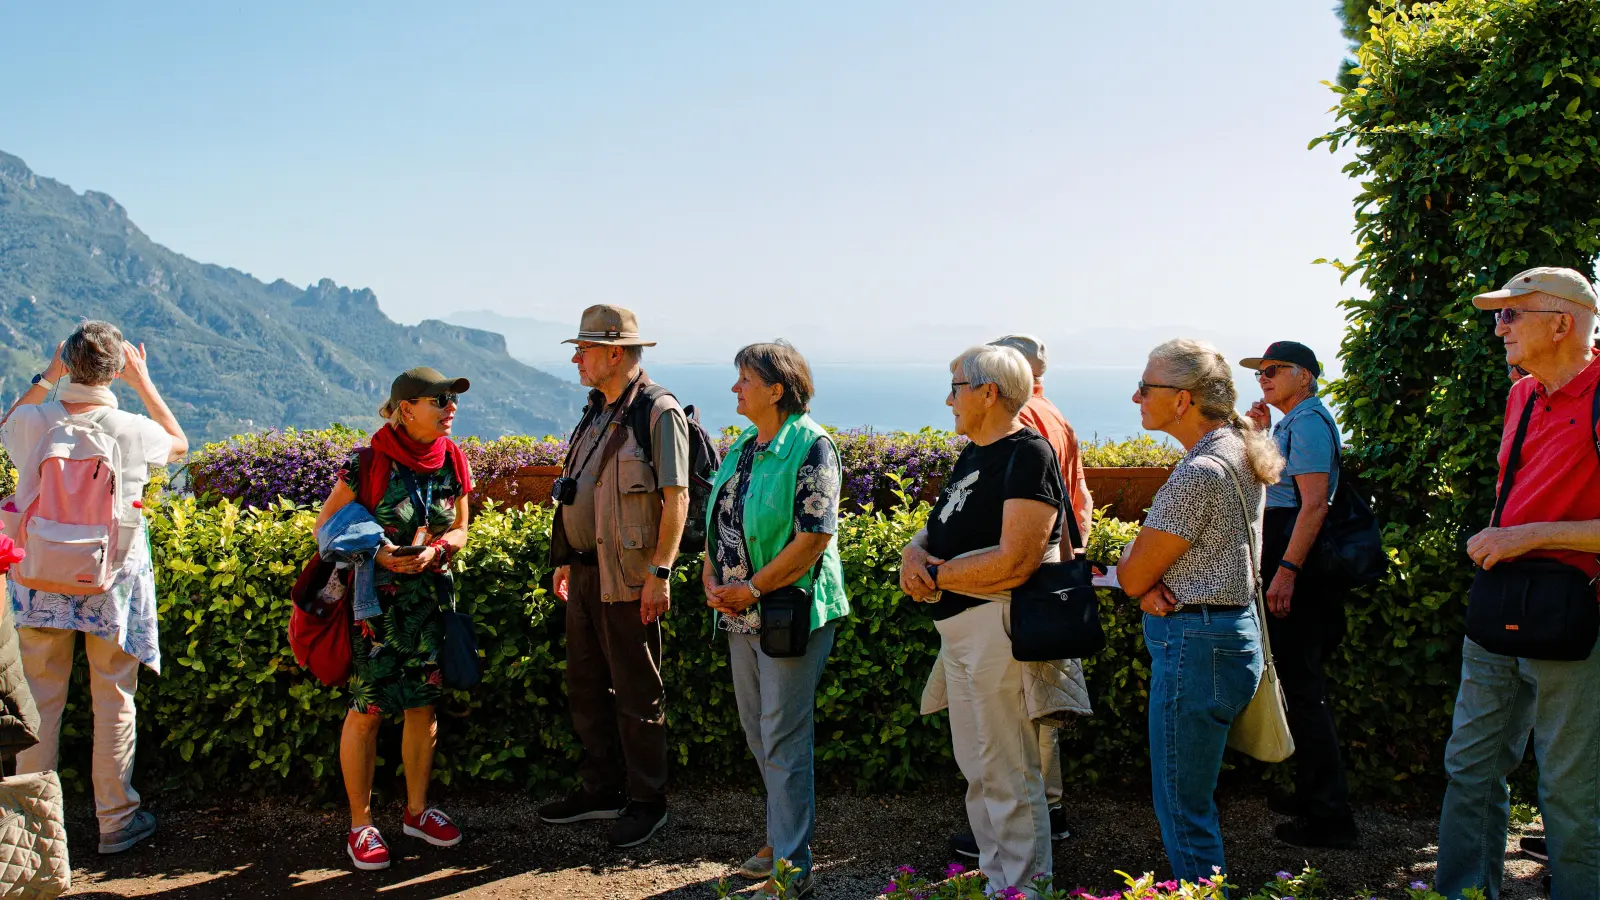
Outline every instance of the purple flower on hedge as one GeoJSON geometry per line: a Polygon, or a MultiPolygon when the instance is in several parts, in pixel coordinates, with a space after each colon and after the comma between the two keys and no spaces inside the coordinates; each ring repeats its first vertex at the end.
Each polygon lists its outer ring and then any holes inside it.
{"type": "Polygon", "coordinates": [[[1429,889],[1429,885],[1421,881],[1414,881],[1409,884],[1410,889],[1420,891],[1427,890],[1429,889]]]}
{"type": "Polygon", "coordinates": [[[966,872],[966,867],[959,863],[950,863],[945,869],[944,873],[946,878],[951,878],[966,872]]]}
{"type": "Polygon", "coordinates": [[[908,865],[901,865],[895,869],[897,874],[905,876],[915,875],[917,870],[913,867],[908,865]]]}
{"type": "Polygon", "coordinates": [[[1275,874],[1275,878],[1280,881],[1287,881],[1292,880],[1292,875],[1286,871],[1280,871],[1275,874]]]}

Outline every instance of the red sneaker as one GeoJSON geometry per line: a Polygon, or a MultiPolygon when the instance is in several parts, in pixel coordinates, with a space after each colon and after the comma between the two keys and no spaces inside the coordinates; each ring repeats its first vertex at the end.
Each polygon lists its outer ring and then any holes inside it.
{"type": "Polygon", "coordinates": [[[376,826],[368,825],[349,831],[347,851],[353,863],[359,870],[370,871],[386,869],[390,866],[390,855],[389,850],[376,826]]]}
{"type": "Polygon", "coordinates": [[[452,847],[459,844],[463,837],[461,830],[440,810],[431,807],[414,817],[407,809],[403,818],[403,830],[406,835],[420,838],[437,847],[452,847]]]}

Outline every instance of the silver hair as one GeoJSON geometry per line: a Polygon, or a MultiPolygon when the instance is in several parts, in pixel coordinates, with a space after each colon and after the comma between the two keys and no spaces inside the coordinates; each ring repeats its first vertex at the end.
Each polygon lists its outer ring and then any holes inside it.
{"type": "Polygon", "coordinates": [[[86,320],[68,337],[62,349],[62,359],[74,383],[90,386],[102,386],[110,384],[125,365],[124,339],[119,329],[110,323],[102,321],[86,320]]]}
{"type": "Polygon", "coordinates": [[[1285,463],[1273,438],[1268,433],[1256,431],[1237,411],[1237,390],[1228,361],[1216,347],[1206,342],[1180,338],[1163,343],[1150,352],[1149,359],[1160,369],[1162,381],[1189,392],[1202,417],[1212,421],[1227,423],[1241,435],[1253,475],[1259,483],[1268,485],[1277,483],[1285,463]]]}
{"type": "Polygon", "coordinates": [[[1028,363],[1035,379],[1040,379],[1047,370],[1048,362],[1046,349],[1043,341],[1034,335],[1026,334],[1009,334],[988,342],[993,346],[1008,346],[1021,352],[1028,363]]]}
{"type": "Polygon", "coordinates": [[[1572,317],[1574,321],[1574,332],[1586,339],[1585,343],[1593,343],[1597,319],[1596,311],[1588,307],[1568,299],[1547,294],[1543,292],[1534,292],[1528,296],[1539,297],[1540,305],[1546,308],[1553,308],[1572,317]]]}
{"type": "Polygon", "coordinates": [[[1032,372],[1024,355],[1013,347],[991,344],[971,347],[950,363],[950,372],[958,375],[974,389],[987,384],[996,384],[1002,406],[1014,416],[1031,397],[1033,386],[1032,372]]]}

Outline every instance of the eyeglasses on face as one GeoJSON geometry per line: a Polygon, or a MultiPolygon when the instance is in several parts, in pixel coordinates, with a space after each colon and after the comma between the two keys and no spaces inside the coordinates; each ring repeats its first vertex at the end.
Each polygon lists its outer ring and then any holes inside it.
{"type": "Polygon", "coordinates": [[[1508,326],[1516,322],[1524,313],[1539,313],[1562,314],[1562,310],[1540,309],[1520,309],[1507,307],[1494,310],[1494,317],[1497,322],[1508,326]]]}
{"type": "Polygon", "coordinates": [[[1176,386],[1166,384],[1150,383],[1142,381],[1138,381],[1138,393],[1141,398],[1147,398],[1151,389],[1160,388],[1169,389],[1177,391],[1186,389],[1176,386]]]}
{"type": "Polygon", "coordinates": [[[1274,364],[1262,368],[1258,370],[1258,379],[1274,379],[1280,371],[1297,369],[1296,366],[1285,364],[1274,364]]]}
{"type": "Polygon", "coordinates": [[[445,392],[425,399],[429,399],[440,409],[445,409],[458,402],[459,394],[452,392],[445,392]]]}
{"type": "Polygon", "coordinates": [[[971,382],[967,381],[952,381],[950,387],[950,396],[954,396],[958,393],[958,388],[962,386],[970,386],[971,382]]]}

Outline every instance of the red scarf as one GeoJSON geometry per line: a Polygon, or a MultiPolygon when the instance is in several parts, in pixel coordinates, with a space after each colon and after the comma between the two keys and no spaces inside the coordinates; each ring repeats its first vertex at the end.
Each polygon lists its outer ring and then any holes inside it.
{"type": "Polygon", "coordinates": [[[426,473],[436,472],[449,462],[464,495],[472,492],[473,486],[470,467],[461,449],[447,437],[442,436],[429,443],[418,442],[387,423],[371,439],[371,458],[364,475],[357,501],[373,511],[387,492],[392,471],[391,462],[397,462],[417,472],[426,473]]]}
{"type": "Polygon", "coordinates": [[[0,576],[4,575],[14,563],[19,562],[25,557],[26,553],[4,534],[0,532],[0,576]]]}

